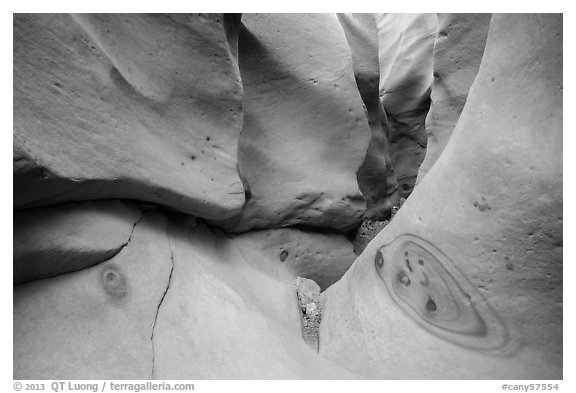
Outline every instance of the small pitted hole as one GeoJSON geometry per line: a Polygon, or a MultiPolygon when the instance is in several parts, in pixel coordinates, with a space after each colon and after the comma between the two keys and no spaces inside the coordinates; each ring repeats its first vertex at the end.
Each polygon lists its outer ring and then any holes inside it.
{"type": "Polygon", "coordinates": [[[282,250],[280,254],[280,259],[283,263],[285,261],[288,255],[288,251],[284,250],[282,250]]]}
{"type": "Polygon", "coordinates": [[[108,267],[103,271],[102,276],[102,284],[106,293],[113,298],[120,299],[124,297],[127,292],[127,288],[126,281],[120,271],[118,271],[116,267],[108,267]]]}
{"type": "Polygon", "coordinates": [[[430,297],[428,297],[428,300],[426,304],[426,310],[430,312],[432,312],[436,311],[437,307],[437,306],[434,300],[430,297]]]}
{"type": "Polygon", "coordinates": [[[424,261],[422,259],[418,259],[418,264],[422,266],[424,265],[424,261]]]}
{"type": "Polygon", "coordinates": [[[429,286],[429,280],[427,275],[425,274],[427,273],[422,272],[422,274],[424,277],[424,279],[419,283],[423,286],[429,286]]]}
{"type": "Polygon", "coordinates": [[[410,263],[409,259],[406,259],[405,262],[407,267],[410,272],[413,272],[413,270],[411,266],[410,267],[410,263]]]}
{"type": "Polygon", "coordinates": [[[405,271],[401,271],[398,275],[398,281],[404,285],[405,286],[410,286],[411,282],[408,276],[405,271]]]}
{"type": "Polygon", "coordinates": [[[375,262],[377,268],[382,268],[384,264],[384,261],[382,253],[379,251],[376,253],[375,262]]]}
{"type": "Polygon", "coordinates": [[[408,257],[408,253],[406,250],[404,253],[405,258],[406,257],[408,257]]]}

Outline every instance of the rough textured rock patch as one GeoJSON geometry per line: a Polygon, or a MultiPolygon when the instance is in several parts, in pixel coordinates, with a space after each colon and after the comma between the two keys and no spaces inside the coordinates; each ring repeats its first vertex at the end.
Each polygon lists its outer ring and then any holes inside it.
{"type": "Polygon", "coordinates": [[[294,282],[300,310],[300,314],[302,329],[302,337],[306,343],[308,345],[317,353],[319,349],[319,329],[322,317],[322,307],[320,303],[320,287],[312,280],[300,277],[298,277],[294,282]]]}
{"type": "Polygon", "coordinates": [[[400,198],[398,204],[392,207],[390,217],[389,219],[379,220],[371,220],[367,219],[363,221],[362,225],[355,232],[353,240],[354,254],[359,256],[362,253],[371,240],[375,238],[377,234],[387,226],[406,200],[404,198],[400,198]]]}

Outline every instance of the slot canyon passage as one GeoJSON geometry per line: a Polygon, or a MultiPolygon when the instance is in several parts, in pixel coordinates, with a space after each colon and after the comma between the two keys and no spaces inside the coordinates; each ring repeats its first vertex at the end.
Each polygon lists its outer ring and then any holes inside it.
{"type": "Polygon", "coordinates": [[[13,378],[18,379],[562,379],[563,253],[562,14],[14,14],[13,49],[13,378]]]}

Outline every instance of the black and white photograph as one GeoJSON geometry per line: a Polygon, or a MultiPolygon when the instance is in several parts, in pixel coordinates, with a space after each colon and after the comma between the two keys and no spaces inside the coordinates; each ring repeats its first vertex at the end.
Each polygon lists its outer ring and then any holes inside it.
{"type": "MultiPolygon", "coordinates": [[[[91,380],[98,391],[135,390],[126,381],[141,381],[140,391],[202,391],[203,380],[498,380],[490,391],[567,391],[561,383],[571,373],[563,367],[563,13],[386,13],[386,2],[366,12],[170,13],[13,13],[12,345],[12,378],[5,390],[91,391],[91,380]],[[539,388],[521,385],[533,380],[539,388]]],[[[345,9],[334,4],[325,11],[345,9]]]]}

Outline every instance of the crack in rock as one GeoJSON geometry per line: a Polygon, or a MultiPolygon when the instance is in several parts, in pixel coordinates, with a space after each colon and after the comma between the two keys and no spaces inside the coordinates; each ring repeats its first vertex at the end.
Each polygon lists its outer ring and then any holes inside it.
{"type": "Polygon", "coordinates": [[[16,285],[26,284],[40,280],[49,279],[57,277],[62,275],[69,274],[92,268],[108,261],[120,254],[125,247],[130,243],[136,227],[141,221],[144,215],[141,210],[141,215],[134,223],[131,231],[127,241],[115,249],[111,250],[111,255],[102,260],[95,263],[89,266],[82,267],[78,269],[70,270],[64,272],[53,274],[49,274],[29,280],[20,282],[16,285]]]}
{"type": "Polygon", "coordinates": [[[155,379],[155,354],[154,339],[155,329],[160,309],[167,294],[170,287],[172,276],[174,269],[174,254],[169,234],[169,227],[167,233],[168,244],[170,249],[171,259],[171,268],[167,282],[165,290],[158,304],[154,320],[152,326],[152,330],[150,339],[152,347],[152,364],[150,376],[150,379],[155,379]]]}

